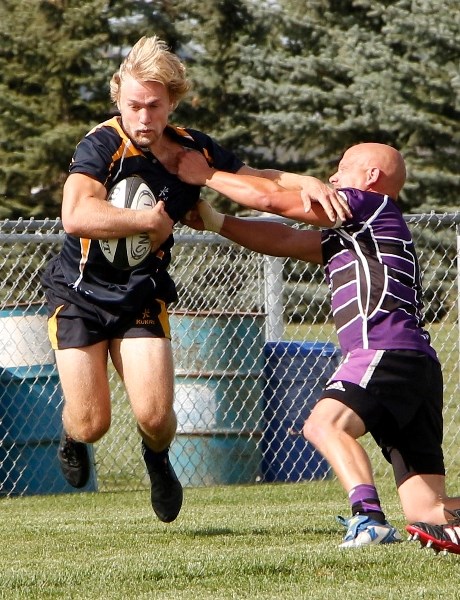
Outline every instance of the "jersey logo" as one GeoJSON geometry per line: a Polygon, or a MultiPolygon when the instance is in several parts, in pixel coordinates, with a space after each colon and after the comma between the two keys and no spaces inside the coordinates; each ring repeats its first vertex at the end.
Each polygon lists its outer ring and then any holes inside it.
{"type": "Polygon", "coordinates": [[[159,198],[167,200],[169,192],[169,188],[166,186],[158,193],[159,198]]]}
{"type": "Polygon", "coordinates": [[[341,381],[337,381],[332,383],[331,384],[326,386],[325,391],[334,390],[345,392],[345,389],[342,382],[341,381]]]}

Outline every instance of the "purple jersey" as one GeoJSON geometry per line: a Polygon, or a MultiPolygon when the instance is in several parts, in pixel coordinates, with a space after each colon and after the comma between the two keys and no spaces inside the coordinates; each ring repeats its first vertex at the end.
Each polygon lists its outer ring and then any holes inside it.
{"type": "Polygon", "coordinates": [[[392,350],[412,350],[424,352],[436,359],[436,354],[430,343],[429,334],[423,329],[422,310],[422,290],[419,266],[411,234],[398,207],[388,196],[349,188],[342,190],[346,195],[353,216],[345,221],[339,228],[324,230],[322,234],[322,249],[326,275],[331,291],[332,310],[343,355],[355,349],[392,350]]]}

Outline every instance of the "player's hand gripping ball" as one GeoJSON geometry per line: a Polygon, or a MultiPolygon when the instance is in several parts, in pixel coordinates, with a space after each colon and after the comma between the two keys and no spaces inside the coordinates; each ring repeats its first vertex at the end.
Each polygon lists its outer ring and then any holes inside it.
{"type": "MultiPolygon", "coordinates": [[[[106,260],[116,268],[123,270],[128,270],[141,264],[149,256],[151,249],[151,245],[148,233],[140,233],[125,238],[109,239],[99,240],[100,248],[106,260]]],[[[114,206],[120,208],[129,208],[135,210],[151,208],[156,204],[155,196],[142,178],[138,176],[131,176],[120,181],[112,187],[106,200],[114,206]]]]}

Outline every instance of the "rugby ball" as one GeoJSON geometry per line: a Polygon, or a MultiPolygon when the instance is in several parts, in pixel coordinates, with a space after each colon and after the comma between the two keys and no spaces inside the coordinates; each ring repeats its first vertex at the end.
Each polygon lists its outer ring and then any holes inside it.
{"type": "MultiPolygon", "coordinates": [[[[100,247],[103,254],[107,261],[116,268],[123,270],[128,270],[140,265],[149,256],[151,248],[148,233],[141,233],[124,238],[108,239],[99,240],[100,247]]],[[[118,182],[109,192],[106,200],[114,206],[120,208],[127,208],[135,210],[151,208],[157,203],[154,194],[142,178],[138,176],[131,176],[118,182]]]]}

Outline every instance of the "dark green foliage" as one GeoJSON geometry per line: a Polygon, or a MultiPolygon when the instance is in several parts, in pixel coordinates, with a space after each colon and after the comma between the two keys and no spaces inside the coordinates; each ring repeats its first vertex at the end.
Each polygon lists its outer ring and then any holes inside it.
{"type": "Polygon", "coordinates": [[[0,54],[0,108],[2,116],[0,122],[0,194],[5,200],[0,209],[0,217],[37,216],[58,217],[60,190],[74,146],[89,125],[105,113],[105,98],[107,91],[107,24],[104,0],[95,0],[83,3],[70,0],[43,1],[5,0],[0,6],[0,24],[2,43],[0,54]]]}
{"type": "Polygon", "coordinates": [[[445,227],[440,222],[429,227],[420,226],[410,227],[419,253],[419,261],[424,291],[424,315],[427,323],[438,322],[455,313],[458,300],[458,289],[457,285],[458,277],[456,232],[453,227],[445,227]]]}
{"type": "Polygon", "coordinates": [[[306,3],[302,1],[246,2],[189,2],[185,18],[176,27],[188,36],[193,60],[189,60],[189,70],[195,85],[189,116],[255,166],[270,166],[329,177],[346,146],[363,141],[375,141],[392,144],[403,152],[407,160],[410,179],[401,197],[403,210],[456,210],[459,181],[456,159],[460,142],[458,132],[458,101],[459,91],[457,34],[460,12],[453,0],[441,3],[431,0],[418,3],[361,0],[336,2],[323,0],[306,3]]]}
{"type": "Polygon", "coordinates": [[[105,0],[93,0],[81,3],[74,0],[5,0],[0,6],[0,33],[2,40],[0,54],[0,217],[59,217],[62,186],[75,145],[90,128],[110,116],[114,110],[109,98],[109,80],[127,50],[143,34],[152,35],[154,23],[161,37],[166,37],[168,26],[167,16],[161,21],[149,2],[117,2],[109,3],[105,0]],[[143,10],[146,18],[140,19],[143,10]]]}
{"type": "MultiPolygon", "coordinates": [[[[209,132],[255,167],[276,167],[328,178],[347,145],[370,140],[393,144],[406,155],[410,178],[401,197],[403,211],[455,210],[458,206],[459,100],[459,8],[456,0],[396,0],[301,0],[199,0],[160,1],[92,0],[82,3],[75,0],[3,0],[0,11],[0,217],[55,217],[59,214],[60,191],[75,144],[88,129],[114,112],[108,97],[109,78],[131,45],[142,35],[159,34],[185,60],[194,89],[178,108],[172,121],[209,132]]],[[[222,203],[223,209],[232,210],[231,203],[222,203]]]]}

